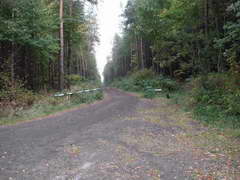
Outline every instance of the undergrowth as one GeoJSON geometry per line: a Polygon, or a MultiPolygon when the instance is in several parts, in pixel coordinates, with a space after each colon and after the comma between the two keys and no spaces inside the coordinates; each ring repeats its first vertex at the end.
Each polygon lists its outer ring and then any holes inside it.
{"type": "MultiPolygon", "coordinates": [[[[0,93],[0,125],[7,125],[16,123],[22,121],[30,120],[36,118],[44,116],[60,111],[67,109],[76,107],[84,103],[91,103],[95,101],[103,98],[103,91],[97,91],[71,95],[62,97],[55,97],[53,93],[49,94],[48,92],[36,93],[32,93],[34,92],[28,90],[23,87],[23,83],[19,82],[15,82],[13,86],[7,78],[8,77],[1,76],[0,81],[0,85],[2,86],[2,90],[0,93]]],[[[74,80],[70,87],[66,92],[74,92],[79,91],[85,89],[93,89],[99,87],[99,82],[88,81],[74,76],[74,80]]]]}
{"type": "MultiPolygon", "coordinates": [[[[172,103],[180,105],[184,110],[192,112],[195,118],[203,122],[204,123],[220,129],[224,129],[228,128],[235,129],[240,129],[240,81],[235,77],[230,74],[225,74],[219,73],[204,75],[191,79],[184,83],[178,83],[172,79],[168,78],[148,72],[150,70],[145,70],[134,73],[128,77],[116,80],[111,84],[115,87],[128,91],[132,91],[142,93],[144,97],[149,98],[153,98],[157,96],[162,96],[170,98],[172,103]],[[159,93],[154,92],[153,89],[159,89],[159,88],[163,90],[159,93]]],[[[240,131],[239,136],[240,138],[240,131]]]]}
{"type": "Polygon", "coordinates": [[[222,128],[227,127],[236,128],[240,128],[240,89],[239,82],[230,74],[225,74],[217,73],[211,74],[198,77],[191,82],[190,86],[192,86],[190,99],[190,103],[194,108],[194,113],[196,117],[202,121],[216,126],[222,128]]]}
{"type": "Polygon", "coordinates": [[[179,85],[176,81],[172,80],[172,79],[161,76],[155,74],[150,70],[145,69],[145,70],[135,72],[126,78],[123,78],[115,80],[112,84],[114,87],[122,89],[126,91],[138,92],[143,93],[144,98],[153,98],[159,94],[153,90],[155,89],[162,89],[162,91],[167,92],[172,92],[178,90],[180,86],[179,85]]]}

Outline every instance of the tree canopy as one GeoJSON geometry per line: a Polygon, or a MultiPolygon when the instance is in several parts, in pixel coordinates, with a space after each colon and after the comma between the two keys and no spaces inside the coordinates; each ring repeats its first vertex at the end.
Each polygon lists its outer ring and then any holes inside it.
{"type": "MultiPolygon", "coordinates": [[[[17,0],[0,1],[0,72],[1,77],[11,78],[12,85],[17,80],[21,80],[27,88],[34,90],[39,90],[43,88],[59,88],[59,63],[60,39],[59,32],[60,24],[59,11],[60,1],[54,0],[17,0]]],[[[88,2],[79,0],[64,0],[63,2],[64,50],[64,64],[63,64],[65,87],[67,86],[67,77],[73,74],[77,74],[87,79],[98,79],[99,77],[97,70],[94,49],[94,45],[98,40],[96,14],[85,9],[85,4],[88,3],[96,4],[98,2],[90,0],[88,2]]]]}
{"type": "Polygon", "coordinates": [[[127,75],[130,72],[145,68],[152,69],[157,73],[165,75],[181,80],[200,74],[216,72],[224,72],[231,71],[239,74],[239,46],[240,4],[239,0],[230,1],[226,0],[129,0],[123,13],[124,21],[122,36],[116,36],[111,59],[105,68],[105,80],[107,81],[127,75]]]}

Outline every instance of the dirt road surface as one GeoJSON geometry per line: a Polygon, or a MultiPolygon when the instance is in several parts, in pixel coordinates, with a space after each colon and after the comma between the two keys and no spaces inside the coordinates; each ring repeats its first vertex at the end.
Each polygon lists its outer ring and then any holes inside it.
{"type": "Polygon", "coordinates": [[[219,150],[214,153],[209,151],[198,142],[204,143],[204,139],[197,136],[209,130],[192,120],[187,114],[182,115],[176,110],[174,106],[168,104],[163,99],[153,100],[142,99],[136,96],[113,89],[108,89],[106,92],[107,98],[100,102],[86,106],[76,110],[69,111],[59,115],[46,118],[13,126],[5,127],[0,127],[0,180],[94,180],[179,180],[202,179],[211,180],[215,178],[220,179],[240,179],[238,161],[233,163],[232,159],[219,150]]]}

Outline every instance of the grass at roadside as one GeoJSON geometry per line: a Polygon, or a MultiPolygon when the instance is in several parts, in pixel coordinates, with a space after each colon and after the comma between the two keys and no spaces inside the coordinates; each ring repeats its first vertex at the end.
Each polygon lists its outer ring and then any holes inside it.
{"type": "Polygon", "coordinates": [[[237,81],[227,79],[226,75],[222,74],[213,74],[192,79],[185,83],[178,83],[172,79],[157,75],[153,74],[150,70],[145,70],[134,73],[128,77],[117,80],[112,83],[112,86],[128,91],[138,93],[143,97],[152,99],[159,97],[169,98],[171,103],[179,105],[183,111],[188,112],[192,114],[193,118],[199,120],[202,124],[210,126],[210,127],[219,129],[221,131],[226,131],[227,134],[231,133],[232,136],[240,138],[240,109],[238,100],[240,96],[238,92],[239,92],[239,88],[236,84],[237,81]],[[151,90],[154,89],[162,89],[162,92],[158,93],[151,90]]]}
{"type": "Polygon", "coordinates": [[[189,104],[189,101],[191,101],[190,96],[188,92],[183,90],[181,91],[174,92],[170,94],[170,103],[178,105],[182,111],[187,112],[191,114],[193,119],[195,119],[202,123],[202,124],[211,128],[215,129],[222,134],[225,134],[225,136],[236,138],[240,138],[240,137],[239,116],[226,114],[222,110],[217,107],[213,105],[206,105],[202,104],[194,105],[189,104]]]}
{"type": "MultiPolygon", "coordinates": [[[[0,112],[0,126],[3,125],[12,125],[21,122],[27,121],[38,118],[47,116],[65,110],[79,107],[80,106],[78,105],[91,103],[95,101],[100,100],[103,98],[103,93],[100,89],[100,91],[81,93],[83,94],[75,94],[70,96],[58,97],[54,97],[52,93],[52,95],[40,94],[35,94],[30,98],[34,98],[34,102],[30,104],[32,105],[22,106],[20,105],[15,107],[10,104],[10,105],[5,107],[1,107],[0,112]]],[[[71,88],[70,92],[74,92],[78,90],[85,89],[90,89],[95,88],[97,87],[91,84],[84,84],[84,86],[78,86],[76,85],[71,88]]]]}
{"type": "MultiPolygon", "coordinates": [[[[181,103],[183,103],[183,95],[181,94],[171,94],[172,98],[168,99],[164,97],[157,97],[151,100],[155,105],[150,109],[147,110],[143,108],[138,109],[141,119],[145,121],[160,125],[161,129],[175,129],[173,138],[177,140],[172,142],[174,149],[168,148],[172,146],[161,146],[160,150],[166,150],[166,155],[170,152],[178,152],[177,144],[181,147],[183,152],[189,151],[193,153],[194,161],[191,169],[188,170],[195,180],[204,179],[222,179],[237,180],[240,176],[240,140],[238,137],[239,129],[225,128],[224,129],[216,128],[206,123],[202,123],[194,118],[194,114],[187,109],[183,109],[181,103]]],[[[133,119],[129,118],[129,120],[138,120],[140,117],[133,119]]]]}
{"type": "Polygon", "coordinates": [[[149,72],[137,72],[137,73],[125,78],[119,80],[112,83],[113,86],[124,90],[137,93],[158,103],[158,106],[150,111],[143,109],[138,110],[142,113],[142,118],[152,123],[156,123],[163,127],[178,127],[183,130],[183,133],[179,133],[176,137],[179,143],[184,145],[187,150],[191,150],[200,161],[207,161],[213,163],[213,166],[202,168],[194,168],[190,170],[195,179],[222,179],[226,178],[235,180],[240,178],[239,170],[240,168],[240,110],[238,104],[234,98],[238,99],[238,87],[234,87],[234,82],[226,81],[226,77],[221,74],[214,74],[207,77],[192,79],[185,83],[178,83],[171,79],[160,76],[153,75],[149,72]],[[158,93],[151,91],[151,89],[158,89],[162,89],[162,92],[158,93]]]}

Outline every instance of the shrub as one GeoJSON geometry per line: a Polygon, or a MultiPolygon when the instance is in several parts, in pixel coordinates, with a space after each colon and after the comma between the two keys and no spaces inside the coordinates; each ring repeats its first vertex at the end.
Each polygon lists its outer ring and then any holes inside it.
{"type": "Polygon", "coordinates": [[[103,97],[103,92],[101,91],[99,91],[94,94],[94,99],[99,100],[101,100],[103,97]]]}
{"type": "Polygon", "coordinates": [[[155,75],[153,71],[149,69],[143,69],[145,70],[138,71],[132,74],[133,79],[136,81],[140,81],[154,78],[155,75]]]}
{"type": "Polygon", "coordinates": [[[193,88],[192,91],[192,96],[195,104],[196,103],[209,104],[222,105],[223,103],[223,97],[227,91],[227,90],[225,87],[226,83],[226,79],[225,76],[214,74],[210,74],[212,75],[205,75],[195,79],[191,82],[193,88]]]}
{"type": "Polygon", "coordinates": [[[151,90],[153,89],[147,89],[149,90],[145,90],[144,93],[144,97],[147,98],[151,99],[155,97],[156,95],[155,91],[151,90]]]}
{"type": "Polygon", "coordinates": [[[227,114],[234,115],[240,115],[240,87],[237,87],[231,77],[229,74],[209,74],[195,79],[191,82],[193,87],[191,95],[194,104],[211,105],[218,106],[221,110],[227,114]]]}
{"type": "Polygon", "coordinates": [[[69,81],[70,85],[77,85],[84,81],[85,80],[82,76],[78,75],[69,75],[65,78],[69,81]]]}
{"type": "Polygon", "coordinates": [[[14,80],[16,81],[12,82],[8,74],[1,73],[0,78],[1,91],[0,92],[0,117],[4,117],[8,116],[13,117],[11,116],[17,115],[18,112],[33,105],[36,100],[37,100],[37,96],[33,94],[34,93],[24,88],[24,84],[20,81],[18,80],[14,80]]]}
{"type": "Polygon", "coordinates": [[[150,70],[141,70],[143,71],[136,72],[129,76],[125,78],[117,80],[114,81],[113,86],[127,91],[133,91],[137,92],[142,91],[148,96],[147,94],[152,94],[152,92],[147,91],[150,89],[158,89],[160,88],[164,90],[165,91],[170,92],[174,91],[179,90],[179,84],[174,80],[162,76],[158,76],[155,74],[150,70]]]}
{"type": "Polygon", "coordinates": [[[139,87],[138,86],[134,84],[134,79],[131,77],[127,78],[126,78],[115,80],[112,84],[112,86],[118,88],[128,91],[139,91],[139,87]]]}
{"type": "Polygon", "coordinates": [[[71,103],[75,104],[90,103],[95,101],[96,100],[101,100],[103,97],[103,92],[101,91],[95,91],[97,92],[92,92],[77,94],[73,94],[75,95],[71,96],[71,103]]]}
{"type": "Polygon", "coordinates": [[[164,90],[171,91],[169,92],[179,90],[180,85],[174,80],[172,80],[172,79],[161,76],[158,78],[159,86],[159,87],[163,89],[164,90]]]}
{"type": "Polygon", "coordinates": [[[228,93],[225,97],[224,95],[223,103],[224,101],[224,106],[226,106],[226,113],[233,115],[240,115],[240,90],[237,90],[239,91],[229,94],[228,93]]]}
{"type": "Polygon", "coordinates": [[[13,108],[18,107],[24,107],[31,106],[34,102],[36,100],[36,96],[30,91],[24,88],[24,83],[18,80],[16,80],[13,82],[12,83],[10,77],[6,74],[1,74],[0,79],[1,90],[0,93],[0,104],[2,107],[3,108],[7,106],[12,106],[13,108]]]}

